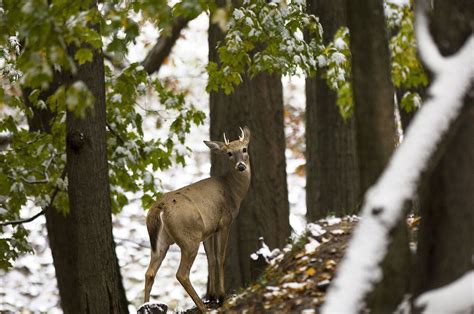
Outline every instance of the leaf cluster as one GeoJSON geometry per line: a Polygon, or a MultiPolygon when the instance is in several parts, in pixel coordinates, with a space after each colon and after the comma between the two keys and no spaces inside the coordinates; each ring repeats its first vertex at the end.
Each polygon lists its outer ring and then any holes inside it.
{"type": "MultiPolygon", "coordinates": [[[[347,27],[341,27],[336,33],[333,39],[326,44],[322,42],[323,30],[317,17],[305,13],[306,8],[302,1],[259,1],[244,1],[243,6],[231,9],[231,16],[226,24],[226,33],[223,41],[218,44],[219,63],[209,62],[208,67],[209,80],[207,88],[209,91],[223,89],[225,93],[231,93],[236,85],[241,83],[243,74],[253,76],[261,72],[275,72],[285,75],[292,75],[301,70],[306,75],[313,75],[317,68],[326,80],[329,87],[336,92],[338,97],[337,104],[342,117],[346,119],[352,115],[353,105],[349,31],[347,27]],[[302,35],[303,31],[307,34],[305,41],[302,35]]],[[[392,80],[396,88],[406,92],[400,101],[402,109],[410,112],[420,104],[420,97],[417,91],[427,85],[428,78],[417,56],[414,32],[414,16],[412,4],[403,5],[386,3],[387,29],[392,35],[389,40],[392,80]]]]}
{"type": "Polygon", "coordinates": [[[243,5],[234,9],[227,25],[227,31],[223,41],[219,43],[217,49],[220,63],[209,62],[208,67],[209,78],[207,89],[218,91],[221,87],[227,94],[233,91],[234,86],[240,84],[242,80],[241,74],[248,74],[251,78],[262,71],[281,73],[287,75],[294,75],[300,69],[308,75],[314,73],[316,69],[316,56],[321,48],[322,29],[317,18],[313,15],[305,13],[305,4],[300,1],[292,1],[288,3],[284,1],[277,2],[260,0],[254,1],[245,1],[243,5]],[[306,42],[302,36],[305,29],[311,34],[311,39],[306,42]]]}
{"type": "MultiPolygon", "coordinates": [[[[69,210],[67,193],[68,179],[61,177],[66,164],[65,145],[66,129],[66,112],[73,112],[83,118],[89,109],[95,105],[95,100],[85,82],[69,79],[67,85],[61,83],[65,77],[74,77],[79,67],[98,57],[108,56],[112,61],[105,64],[107,148],[112,209],[116,213],[129,203],[128,194],[137,192],[145,209],[156,198],[161,188],[154,175],[157,171],[167,169],[175,163],[184,164],[184,157],[189,151],[184,144],[191,127],[203,123],[204,114],[186,101],[185,94],[172,88],[155,77],[151,76],[137,63],[128,64],[127,57],[130,45],[136,41],[141,27],[147,23],[152,23],[165,34],[177,16],[194,17],[208,7],[207,1],[189,0],[183,1],[171,8],[165,0],[150,0],[128,1],[108,0],[96,5],[96,1],[38,0],[0,0],[0,133],[10,136],[10,144],[6,147],[0,147],[0,221],[18,220],[25,208],[43,210],[52,206],[66,215],[69,210]],[[147,138],[143,130],[145,116],[153,115],[157,119],[163,111],[170,117],[169,136],[164,138],[147,138]],[[37,112],[47,113],[48,121],[42,121],[42,130],[34,130],[31,124],[37,112]],[[152,101],[156,110],[142,110],[142,103],[152,101]],[[125,65],[120,69],[114,69],[115,62],[125,65]],[[51,196],[56,189],[53,205],[51,196]]],[[[18,255],[29,251],[27,240],[27,229],[20,225],[0,227],[0,268],[7,268],[18,255]]]]}

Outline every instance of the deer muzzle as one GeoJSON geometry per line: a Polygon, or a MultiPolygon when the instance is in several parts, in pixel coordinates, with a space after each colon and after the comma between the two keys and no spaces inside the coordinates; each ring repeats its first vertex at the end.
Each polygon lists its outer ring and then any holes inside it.
{"type": "Polygon", "coordinates": [[[240,162],[236,165],[236,169],[240,171],[245,171],[247,167],[245,163],[241,162],[240,162]]]}

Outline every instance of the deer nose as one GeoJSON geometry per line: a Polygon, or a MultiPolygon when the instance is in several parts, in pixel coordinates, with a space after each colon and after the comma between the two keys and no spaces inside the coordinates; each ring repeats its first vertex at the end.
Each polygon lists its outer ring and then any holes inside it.
{"type": "Polygon", "coordinates": [[[245,164],[241,162],[241,164],[240,162],[237,166],[237,168],[239,171],[243,171],[246,170],[246,166],[245,164]]]}

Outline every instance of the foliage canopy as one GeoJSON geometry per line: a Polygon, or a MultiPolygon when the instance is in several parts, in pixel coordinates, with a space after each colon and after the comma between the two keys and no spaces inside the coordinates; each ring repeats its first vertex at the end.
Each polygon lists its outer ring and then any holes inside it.
{"type": "MultiPolygon", "coordinates": [[[[143,191],[142,203],[145,208],[156,198],[159,187],[152,173],[170,167],[174,162],[184,164],[185,137],[193,124],[203,124],[204,114],[185,101],[185,94],[146,72],[140,63],[126,64],[129,46],[136,41],[144,23],[152,23],[166,35],[176,17],[192,18],[207,10],[227,34],[217,48],[220,59],[220,64],[210,62],[207,67],[209,77],[207,91],[223,89],[228,94],[242,81],[242,75],[254,76],[263,71],[292,75],[297,74],[314,75],[318,69],[326,79],[330,87],[338,92],[338,106],[343,117],[350,117],[352,110],[352,90],[350,82],[350,66],[349,33],[347,28],[341,28],[327,45],[322,44],[324,33],[317,17],[307,14],[304,1],[244,1],[242,6],[218,8],[214,1],[184,0],[169,8],[166,0],[119,1],[115,0],[102,1],[96,6],[95,1],[37,0],[0,0],[0,106],[1,110],[0,133],[10,136],[10,146],[0,151],[0,221],[19,219],[21,208],[28,205],[44,209],[52,206],[64,213],[68,213],[67,178],[62,174],[66,164],[65,147],[65,118],[68,110],[82,117],[95,101],[83,81],[77,81],[67,85],[53,86],[54,77],[60,73],[75,74],[78,66],[92,60],[94,50],[100,50],[105,58],[105,84],[106,88],[109,174],[113,212],[117,212],[129,202],[125,193],[143,191]],[[150,96],[158,98],[162,110],[171,111],[170,137],[146,139],[143,130],[143,115],[159,115],[159,111],[142,111],[140,100],[150,96]],[[32,132],[28,127],[28,121],[32,118],[33,108],[51,111],[52,115],[49,125],[50,132],[32,132]],[[125,68],[116,68],[115,64],[122,64],[125,68]]],[[[391,33],[392,77],[395,86],[406,91],[401,103],[405,110],[410,111],[417,105],[419,97],[415,89],[427,85],[427,77],[417,57],[413,28],[413,12],[411,6],[399,6],[388,3],[386,7],[387,15],[387,27],[391,33]]],[[[1,227],[4,235],[0,239],[0,268],[8,268],[19,254],[30,250],[26,241],[27,231],[21,224],[13,227],[1,227]]]]}

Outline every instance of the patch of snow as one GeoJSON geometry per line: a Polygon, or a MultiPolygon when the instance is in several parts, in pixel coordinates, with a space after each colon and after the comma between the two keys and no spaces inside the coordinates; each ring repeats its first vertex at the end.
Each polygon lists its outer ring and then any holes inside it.
{"type": "Polygon", "coordinates": [[[397,314],[409,314],[412,312],[411,309],[411,294],[406,294],[403,299],[401,303],[398,306],[394,313],[397,314]]]}
{"type": "Polygon", "coordinates": [[[310,241],[306,244],[305,245],[305,250],[307,254],[312,254],[320,245],[320,243],[316,240],[310,237],[309,240],[310,241]]]}
{"type": "Polygon", "coordinates": [[[332,216],[328,216],[328,217],[322,220],[323,221],[325,221],[328,225],[329,226],[335,225],[341,223],[342,219],[338,217],[332,216]]]}
{"type": "Polygon", "coordinates": [[[317,62],[319,67],[323,67],[327,65],[327,61],[326,57],[322,55],[318,55],[317,58],[317,62]]]}
{"type": "Polygon", "coordinates": [[[304,289],[306,287],[306,283],[304,282],[287,282],[282,285],[283,288],[297,290],[304,289]]]}
{"type": "Polygon", "coordinates": [[[443,287],[429,291],[424,293],[415,300],[415,306],[422,308],[422,313],[472,313],[474,306],[474,271],[471,270],[455,281],[443,287]]]}
{"type": "Polygon", "coordinates": [[[260,248],[256,252],[251,254],[250,257],[253,260],[257,260],[259,256],[263,257],[268,264],[271,260],[279,256],[281,252],[278,248],[275,249],[271,251],[270,250],[268,246],[264,241],[263,237],[260,237],[259,240],[260,244],[260,248]]]}
{"type": "Polygon", "coordinates": [[[122,102],[122,95],[117,93],[113,95],[112,94],[111,101],[114,103],[118,103],[122,102]]]}
{"type": "Polygon", "coordinates": [[[325,231],[319,224],[313,223],[309,223],[307,226],[307,230],[310,232],[313,237],[317,237],[322,235],[326,233],[326,229],[325,231]]]}
{"type": "Polygon", "coordinates": [[[346,58],[342,53],[338,52],[334,52],[331,57],[332,61],[333,61],[338,65],[340,65],[346,61],[346,58]]]}
{"type": "Polygon", "coordinates": [[[338,37],[335,41],[334,43],[334,47],[339,50],[341,50],[345,49],[347,45],[346,44],[344,40],[342,38],[338,37]]]}

